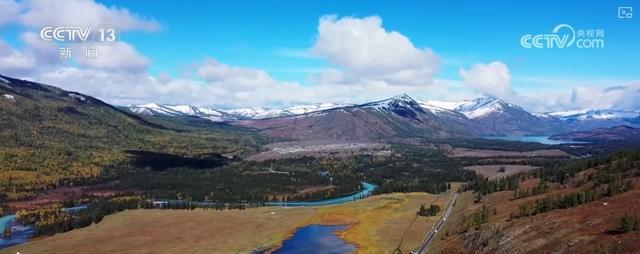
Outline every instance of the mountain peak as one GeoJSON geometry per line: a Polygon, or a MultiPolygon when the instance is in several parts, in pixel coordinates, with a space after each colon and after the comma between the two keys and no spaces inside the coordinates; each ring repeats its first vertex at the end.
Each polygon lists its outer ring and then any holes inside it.
{"type": "Polygon", "coordinates": [[[479,97],[475,99],[471,100],[477,103],[475,104],[477,105],[484,105],[486,106],[496,104],[508,104],[503,101],[503,100],[496,97],[488,96],[484,95],[486,96],[479,97]]]}
{"type": "Polygon", "coordinates": [[[514,110],[519,111],[523,111],[525,110],[516,105],[504,102],[503,100],[495,97],[488,96],[484,96],[471,100],[469,100],[459,104],[454,110],[462,113],[466,115],[467,117],[472,118],[484,117],[491,114],[514,110]]]}
{"type": "Polygon", "coordinates": [[[390,100],[401,101],[415,101],[415,100],[405,93],[403,93],[394,96],[390,98],[390,100]]]}
{"type": "Polygon", "coordinates": [[[135,106],[149,108],[158,109],[156,108],[160,108],[162,107],[158,104],[152,102],[150,103],[139,105],[132,105],[130,106],[135,106]]]}
{"type": "Polygon", "coordinates": [[[392,112],[398,115],[405,117],[414,118],[414,119],[418,117],[418,114],[422,114],[426,113],[419,103],[409,96],[405,94],[400,94],[385,100],[363,104],[359,106],[366,108],[371,108],[379,111],[386,112],[392,112]]]}
{"type": "Polygon", "coordinates": [[[403,93],[392,97],[388,99],[383,101],[384,103],[385,101],[387,105],[407,107],[414,107],[420,108],[419,103],[408,95],[403,93]]]}

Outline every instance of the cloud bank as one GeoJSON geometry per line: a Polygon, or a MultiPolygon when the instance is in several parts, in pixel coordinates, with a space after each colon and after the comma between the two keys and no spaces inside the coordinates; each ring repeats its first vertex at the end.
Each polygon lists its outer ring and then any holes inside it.
{"type": "Polygon", "coordinates": [[[630,82],[610,88],[600,88],[587,85],[578,85],[566,91],[532,93],[524,94],[516,91],[507,62],[499,61],[475,64],[458,70],[459,79],[445,79],[437,77],[443,65],[440,57],[432,49],[415,45],[410,38],[400,32],[385,27],[380,16],[356,17],[340,17],[335,14],[319,17],[316,37],[307,50],[280,53],[302,57],[324,59],[328,66],[325,70],[309,72],[306,82],[277,80],[265,70],[227,64],[212,56],[206,56],[194,61],[184,77],[173,77],[168,74],[153,75],[148,72],[154,58],[140,54],[135,45],[122,41],[108,45],[97,45],[90,42],[72,44],[73,52],[81,52],[84,47],[98,47],[99,57],[94,60],[86,60],[80,55],[74,55],[72,63],[61,62],[58,58],[59,45],[41,40],[38,34],[40,27],[56,24],[64,25],[75,24],[93,25],[110,24],[118,26],[123,33],[139,31],[152,33],[162,28],[155,20],[116,6],[109,7],[91,0],[67,0],[64,6],[51,1],[37,0],[18,2],[11,0],[0,0],[0,7],[3,11],[0,21],[0,27],[10,24],[18,24],[22,45],[19,49],[0,38],[0,73],[33,80],[88,94],[118,105],[154,102],[160,103],[204,105],[221,105],[229,107],[262,106],[284,106],[299,103],[326,102],[345,102],[356,103],[385,98],[400,93],[408,93],[418,98],[461,99],[482,94],[499,97],[531,110],[540,111],[592,108],[638,109],[640,98],[640,82],[630,82]]]}

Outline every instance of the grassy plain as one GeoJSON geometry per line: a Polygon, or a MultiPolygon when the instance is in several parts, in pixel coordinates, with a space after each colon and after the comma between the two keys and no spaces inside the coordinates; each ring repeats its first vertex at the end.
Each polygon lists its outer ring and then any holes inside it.
{"type": "Polygon", "coordinates": [[[300,207],[296,208],[268,207],[240,210],[230,210],[220,211],[196,209],[192,211],[186,210],[130,210],[108,216],[100,223],[84,228],[35,240],[25,244],[4,249],[0,253],[91,253],[95,254],[108,253],[249,253],[256,250],[273,250],[285,239],[291,236],[298,227],[310,224],[347,224],[352,225],[346,230],[339,233],[342,238],[357,245],[360,253],[390,253],[397,248],[404,233],[404,239],[400,247],[403,253],[407,253],[418,245],[437,217],[417,217],[414,222],[415,213],[421,204],[429,205],[434,202],[444,208],[451,194],[433,195],[422,193],[401,194],[397,193],[376,196],[347,204],[322,207],[300,207]]]}

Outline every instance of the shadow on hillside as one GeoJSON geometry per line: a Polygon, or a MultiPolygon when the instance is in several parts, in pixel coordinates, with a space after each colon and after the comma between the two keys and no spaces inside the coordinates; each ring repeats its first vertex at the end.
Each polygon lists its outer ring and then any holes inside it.
{"type": "Polygon", "coordinates": [[[220,167],[229,163],[229,159],[219,154],[208,154],[198,158],[193,158],[170,154],[147,151],[133,150],[128,150],[127,153],[131,160],[133,165],[143,168],[150,168],[156,171],[163,171],[170,168],[185,167],[185,168],[200,169],[220,167]]]}

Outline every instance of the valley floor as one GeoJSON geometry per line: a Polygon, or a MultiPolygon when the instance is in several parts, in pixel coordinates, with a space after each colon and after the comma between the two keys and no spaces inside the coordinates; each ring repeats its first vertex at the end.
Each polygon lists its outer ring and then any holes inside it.
{"type": "Polygon", "coordinates": [[[358,246],[358,253],[391,253],[399,246],[403,253],[408,253],[419,244],[438,217],[414,217],[421,204],[429,205],[434,203],[444,208],[451,194],[433,195],[422,193],[380,195],[347,204],[322,207],[300,207],[296,208],[268,207],[240,210],[228,210],[220,211],[196,209],[192,211],[186,210],[130,210],[108,216],[101,222],[88,227],[35,240],[25,244],[1,250],[0,253],[92,253],[96,254],[105,253],[249,253],[253,251],[274,249],[285,239],[291,236],[298,227],[313,224],[335,225],[342,224],[351,225],[346,231],[340,233],[340,237],[358,246]],[[403,242],[400,247],[401,239],[405,230],[403,242]]]}

